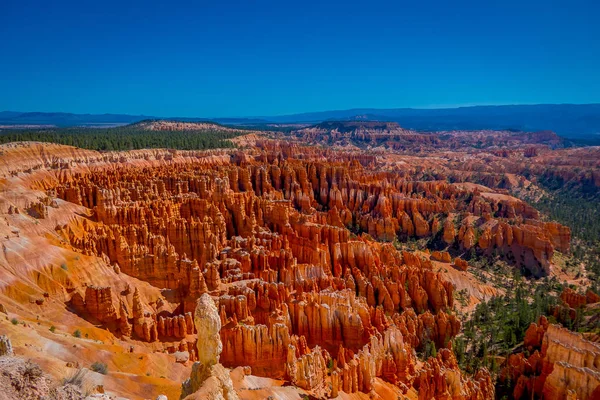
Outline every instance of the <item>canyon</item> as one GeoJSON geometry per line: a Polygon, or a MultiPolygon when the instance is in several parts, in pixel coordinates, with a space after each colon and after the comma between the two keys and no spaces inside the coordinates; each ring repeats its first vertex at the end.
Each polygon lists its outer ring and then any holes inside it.
{"type": "MultiPolygon", "coordinates": [[[[549,131],[519,136],[512,132],[449,132],[439,135],[416,133],[392,123],[370,123],[357,127],[345,123],[298,129],[288,136],[255,131],[232,140],[238,148],[199,151],[152,149],[104,153],[56,144],[25,142],[0,145],[0,240],[4,249],[0,257],[0,333],[10,338],[15,355],[33,360],[57,380],[99,361],[107,365],[108,374],[89,371],[88,379],[98,394],[128,398],[245,399],[281,398],[400,399],[493,399],[496,395],[495,380],[514,382],[513,398],[594,399],[600,396],[600,351],[597,340],[576,334],[543,318],[527,330],[522,349],[507,357],[497,378],[487,367],[468,374],[460,368],[453,345],[462,330],[461,315],[505,290],[475,277],[472,259],[493,256],[533,280],[557,277],[587,289],[590,281],[584,271],[566,271],[558,265],[571,250],[572,232],[568,227],[549,219],[515,194],[543,192],[535,177],[554,177],[570,184],[600,186],[600,148],[563,148],[563,140],[549,131]],[[425,248],[405,247],[405,243],[426,242],[425,248]],[[457,301],[458,293],[465,291],[465,303],[457,301]],[[327,140],[328,146],[309,145],[327,140]]],[[[597,293],[563,290],[563,306],[573,311],[599,303],[597,293]]],[[[188,128],[189,123],[155,122],[147,129],[168,131],[188,128]]]]}

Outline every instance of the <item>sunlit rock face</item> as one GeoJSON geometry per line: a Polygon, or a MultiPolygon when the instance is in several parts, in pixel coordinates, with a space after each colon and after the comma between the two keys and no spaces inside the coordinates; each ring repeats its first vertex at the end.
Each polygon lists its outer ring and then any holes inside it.
{"type": "Polygon", "coordinates": [[[197,357],[198,361],[193,364],[190,378],[183,383],[181,398],[192,399],[225,400],[237,400],[238,396],[235,391],[229,373],[219,362],[222,346],[219,333],[221,328],[221,323],[217,309],[213,300],[208,294],[204,294],[198,300],[194,315],[194,322],[198,333],[197,350],[197,357]]]}
{"type": "Polygon", "coordinates": [[[222,350],[222,344],[220,338],[221,322],[217,308],[212,298],[208,295],[204,293],[197,302],[196,309],[194,315],[194,322],[196,327],[197,335],[198,362],[207,366],[211,366],[218,363],[222,350]]]}
{"type": "Polygon", "coordinates": [[[596,399],[600,394],[600,347],[597,343],[586,340],[582,335],[568,330],[558,325],[550,324],[545,317],[541,317],[537,324],[533,322],[525,333],[524,345],[530,354],[527,358],[524,353],[512,354],[507,360],[500,374],[500,381],[505,382],[513,382],[514,389],[513,394],[514,398],[529,398],[533,396],[551,399],[596,399]]]}

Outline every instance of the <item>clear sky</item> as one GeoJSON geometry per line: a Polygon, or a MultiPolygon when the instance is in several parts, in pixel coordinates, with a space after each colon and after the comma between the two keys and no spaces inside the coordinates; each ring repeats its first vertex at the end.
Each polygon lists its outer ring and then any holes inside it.
{"type": "Polygon", "coordinates": [[[568,103],[600,103],[600,0],[493,0],[329,1],[139,1],[57,1],[0,0],[0,110],[141,114],[159,116],[196,116],[201,117],[275,115],[300,112],[365,107],[433,107],[482,104],[568,103]]]}

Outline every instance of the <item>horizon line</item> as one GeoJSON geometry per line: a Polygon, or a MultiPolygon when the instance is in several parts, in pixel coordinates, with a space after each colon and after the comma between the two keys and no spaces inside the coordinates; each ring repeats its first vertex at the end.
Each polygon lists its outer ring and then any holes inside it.
{"type": "Polygon", "coordinates": [[[162,118],[194,118],[217,119],[223,118],[242,119],[276,117],[281,117],[311,114],[354,111],[365,110],[388,111],[399,110],[436,110],[487,107],[533,106],[573,105],[575,106],[600,105],[600,102],[596,103],[572,103],[504,103],[500,104],[488,103],[470,103],[451,105],[433,105],[425,107],[357,107],[309,111],[293,112],[281,114],[269,114],[238,116],[207,117],[199,116],[163,116],[122,112],[82,112],[60,111],[25,111],[1,110],[0,113],[11,113],[30,114],[34,113],[47,114],[62,114],[85,115],[119,115],[137,117],[162,118]]]}

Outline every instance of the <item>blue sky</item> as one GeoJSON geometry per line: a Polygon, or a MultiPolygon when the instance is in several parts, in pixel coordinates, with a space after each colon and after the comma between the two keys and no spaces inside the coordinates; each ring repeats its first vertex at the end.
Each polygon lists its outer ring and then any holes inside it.
{"type": "Polygon", "coordinates": [[[159,116],[252,116],[364,107],[434,107],[483,104],[582,103],[600,102],[600,4],[597,0],[411,1],[345,1],[341,2],[295,1],[168,1],[49,1],[0,0],[0,110],[143,114],[159,116]]]}

